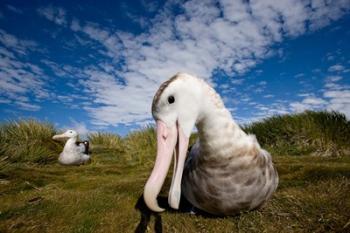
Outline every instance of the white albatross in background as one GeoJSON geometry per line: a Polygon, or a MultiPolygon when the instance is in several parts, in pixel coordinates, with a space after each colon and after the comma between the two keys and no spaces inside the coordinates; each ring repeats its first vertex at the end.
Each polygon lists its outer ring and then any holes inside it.
{"type": "Polygon", "coordinates": [[[68,139],[61,154],[60,154],[58,159],[59,163],[63,164],[64,165],[80,165],[85,163],[90,160],[90,156],[88,155],[89,151],[89,143],[88,141],[80,142],[77,141],[78,137],[78,133],[76,131],[72,130],[67,130],[65,133],[53,136],[53,139],[56,140],[64,139],[68,139]]]}
{"type": "Polygon", "coordinates": [[[146,205],[152,210],[158,212],[165,210],[157,204],[157,198],[166,177],[171,161],[172,155],[174,150],[174,170],[168,198],[169,205],[175,209],[179,208],[181,193],[195,207],[203,211],[216,215],[235,215],[241,211],[256,209],[262,206],[272,195],[278,184],[278,176],[269,153],[261,148],[254,135],[247,135],[232,118],[231,114],[225,107],[219,95],[204,81],[188,74],[179,73],[160,86],[154,97],[152,107],[152,114],[156,121],[157,133],[157,152],[155,164],[150,176],[144,188],[144,198],[146,205]],[[187,157],[187,151],[190,134],[195,125],[198,131],[198,139],[191,149],[187,157]]]}

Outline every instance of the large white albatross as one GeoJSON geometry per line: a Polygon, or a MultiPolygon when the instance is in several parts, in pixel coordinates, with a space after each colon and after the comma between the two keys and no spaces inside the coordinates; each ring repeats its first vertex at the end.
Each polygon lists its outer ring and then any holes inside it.
{"type": "Polygon", "coordinates": [[[179,208],[181,193],[195,207],[203,211],[216,215],[233,215],[245,210],[259,209],[271,196],[278,186],[278,175],[269,153],[261,148],[254,135],[247,135],[233,119],[230,113],[225,107],[219,95],[207,83],[200,79],[185,73],[178,73],[160,86],[154,97],[152,105],[152,114],[156,121],[157,141],[157,152],[155,164],[150,176],[144,188],[144,198],[146,205],[152,210],[158,212],[165,210],[158,205],[157,198],[166,177],[174,151],[174,170],[168,198],[169,205],[175,209],[179,208]],[[198,139],[187,155],[190,134],[195,125],[198,131],[198,139]]]}
{"type": "Polygon", "coordinates": [[[64,139],[68,139],[63,149],[62,153],[60,153],[58,160],[60,164],[67,165],[80,165],[85,163],[90,160],[89,149],[89,143],[90,142],[86,141],[81,142],[77,141],[79,136],[77,132],[73,130],[67,130],[65,133],[53,136],[53,139],[56,140],[64,139]]]}

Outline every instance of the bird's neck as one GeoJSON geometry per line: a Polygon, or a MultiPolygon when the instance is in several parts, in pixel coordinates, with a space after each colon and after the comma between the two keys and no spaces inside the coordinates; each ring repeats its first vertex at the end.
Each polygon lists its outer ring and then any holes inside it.
{"type": "Polygon", "coordinates": [[[71,150],[69,149],[76,146],[75,144],[77,140],[77,137],[71,137],[73,138],[69,138],[66,143],[64,147],[64,150],[71,150]]]}
{"type": "Polygon", "coordinates": [[[230,112],[224,107],[216,108],[218,107],[214,107],[202,114],[202,116],[197,123],[198,135],[199,135],[200,151],[201,156],[210,157],[214,157],[218,159],[225,157],[230,157],[235,156],[235,153],[242,150],[242,148],[248,148],[252,147],[254,142],[250,139],[251,136],[247,135],[239,126],[233,119],[230,112]]]}

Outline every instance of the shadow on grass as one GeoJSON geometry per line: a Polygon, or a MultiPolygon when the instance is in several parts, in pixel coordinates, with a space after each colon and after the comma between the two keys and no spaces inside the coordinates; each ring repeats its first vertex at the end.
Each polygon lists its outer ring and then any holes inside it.
{"type": "MultiPolygon", "coordinates": [[[[147,228],[150,223],[152,215],[155,219],[154,230],[157,233],[163,232],[162,225],[162,219],[160,213],[155,212],[150,210],[147,206],[144,201],[143,195],[141,195],[138,200],[134,208],[139,211],[141,216],[140,222],[135,230],[135,233],[143,233],[147,231],[147,228]]],[[[196,216],[200,216],[206,218],[224,218],[224,216],[213,215],[198,209],[194,207],[188,202],[184,196],[182,195],[180,205],[178,210],[171,208],[168,204],[166,197],[159,197],[157,198],[159,206],[165,209],[167,212],[172,213],[195,214],[196,216]]],[[[238,216],[238,214],[234,216],[238,216]]]]}
{"type": "MultiPolygon", "coordinates": [[[[155,217],[154,231],[157,233],[159,233],[163,232],[162,225],[162,220],[160,214],[152,211],[147,207],[144,201],[143,195],[141,195],[138,200],[135,206],[135,209],[139,211],[141,215],[141,218],[139,223],[136,229],[135,228],[135,233],[142,233],[146,232],[151,219],[151,215],[155,217]]],[[[163,200],[158,200],[160,204],[163,200]]]]}

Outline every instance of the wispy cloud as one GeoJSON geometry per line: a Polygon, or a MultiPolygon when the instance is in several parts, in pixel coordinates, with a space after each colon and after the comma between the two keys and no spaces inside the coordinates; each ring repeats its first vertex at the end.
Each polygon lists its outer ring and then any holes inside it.
{"type": "Polygon", "coordinates": [[[37,10],[39,14],[51,21],[52,21],[59,25],[66,25],[66,11],[62,8],[58,7],[54,7],[50,5],[46,7],[40,8],[37,10]]]}
{"type": "Polygon", "coordinates": [[[18,38],[0,29],[0,78],[0,97],[7,99],[11,103],[15,104],[21,109],[31,111],[36,111],[40,109],[40,105],[34,101],[47,97],[49,94],[44,87],[45,83],[45,77],[42,69],[35,64],[32,63],[23,58],[24,55],[28,55],[32,51],[37,49],[37,44],[32,41],[18,39],[18,38]],[[32,95],[34,96],[30,101],[27,95],[32,95]]]}
{"type": "Polygon", "coordinates": [[[64,126],[63,129],[65,130],[72,129],[79,133],[80,139],[86,139],[89,133],[93,132],[88,129],[86,124],[82,121],[78,121],[72,118],[70,118],[70,124],[68,126],[64,126]]]}
{"type": "MultiPolygon", "coordinates": [[[[330,110],[338,111],[344,113],[350,120],[350,86],[348,85],[338,83],[343,80],[343,77],[339,75],[335,76],[334,75],[330,75],[325,78],[325,89],[323,92],[323,96],[328,102],[327,109],[330,110]]],[[[344,70],[347,68],[343,66],[342,67],[337,69],[344,70]]]]}
{"type": "Polygon", "coordinates": [[[311,97],[307,97],[300,102],[292,102],[290,105],[292,109],[293,112],[302,112],[306,110],[319,110],[323,108],[324,108],[327,103],[328,102],[322,99],[323,98],[311,97]]]}
{"type": "Polygon", "coordinates": [[[13,12],[18,14],[22,14],[24,12],[22,10],[11,5],[7,5],[7,9],[13,12]]]}
{"type": "Polygon", "coordinates": [[[338,72],[342,71],[346,69],[346,67],[339,65],[334,65],[328,68],[328,75],[324,79],[324,87],[321,91],[321,95],[315,98],[315,93],[302,93],[298,95],[304,98],[300,101],[297,101],[290,103],[291,110],[297,112],[308,110],[315,110],[326,109],[332,111],[338,111],[344,113],[350,120],[350,86],[340,83],[343,79],[343,77],[339,75],[333,75],[334,72],[338,72]]]}
{"type": "Polygon", "coordinates": [[[343,65],[337,64],[335,65],[334,65],[330,67],[329,67],[328,71],[331,72],[339,72],[344,70],[345,68],[343,65]]]}
{"type": "Polygon", "coordinates": [[[33,50],[36,49],[37,45],[37,43],[33,41],[25,40],[21,40],[16,37],[15,36],[8,33],[1,29],[0,30],[0,43],[5,47],[12,50],[17,53],[21,55],[24,55],[33,50]]]}
{"type": "Polygon", "coordinates": [[[327,107],[328,110],[331,110],[338,111],[343,113],[348,117],[346,118],[350,119],[350,90],[348,89],[349,90],[330,91],[328,91],[324,93],[324,97],[329,98],[329,104],[327,107]]]}
{"type": "MultiPolygon", "coordinates": [[[[69,28],[75,33],[104,47],[96,51],[114,66],[108,70],[95,65],[90,65],[81,69],[81,74],[89,79],[83,83],[85,89],[93,98],[95,104],[85,108],[93,119],[94,123],[99,125],[141,123],[150,121],[150,105],[153,94],[161,82],[179,71],[189,72],[211,81],[211,76],[214,70],[220,70],[230,76],[242,74],[249,70],[264,59],[276,54],[272,47],[276,42],[281,42],[284,38],[295,37],[321,28],[338,19],[350,9],[349,0],[329,1],[314,1],[310,2],[301,0],[269,1],[202,1],[192,0],[180,5],[172,1],[166,4],[150,22],[149,30],[137,35],[121,31],[114,31],[92,22],[86,22],[78,19],[68,20],[64,9],[52,6],[38,9],[39,13],[49,20],[57,24],[69,28]],[[170,9],[177,7],[179,14],[175,14],[170,9]]],[[[315,100],[309,99],[299,104],[311,106],[318,106],[324,104],[315,100]]],[[[286,108],[276,104],[280,112],[285,112],[286,108]]],[[[294,104],[292,108],[301,109],[300,105],[294,104]]],[[[235,83],[240,84],[241,80],[235,83]]]]}

